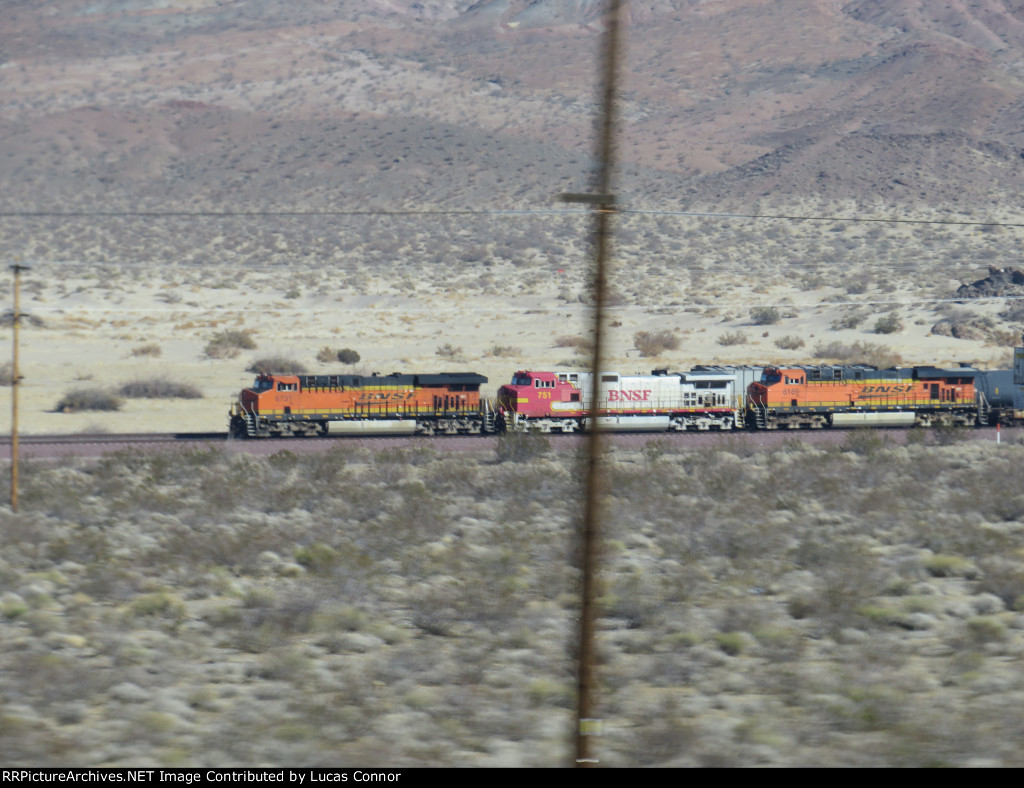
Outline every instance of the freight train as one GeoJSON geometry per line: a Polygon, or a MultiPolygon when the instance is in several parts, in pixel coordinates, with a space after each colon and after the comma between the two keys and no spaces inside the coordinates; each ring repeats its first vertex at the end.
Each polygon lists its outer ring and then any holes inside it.
{"type": "MultiPolygon", "coordinates": [[[[667,431],[812,429],[865,426],[983,426],[1024,422],[1024,348],[1017,348],[1014,370],[985,371],[966,366],[948,369],[927,366],[883,369],[864,365],[698,366],[687,372],[654,371],[648,376],[601,372],[596,416],[600,429],[612,431],[667,431]]],[[[426,435],[474,435],[513,431],[572,433],[588,429],[591,416],[592,372],[521,371],[513,373],[510,383],[501,386],[493,402],[480,394],[488,378],[471,372],[429,374],[353,375],[259,375],[251,387],[243,390],[229,412],[229,433],[234,437],[310,436],[327,434],[331,423],[366,432],[398,431],[426,435]]]]}

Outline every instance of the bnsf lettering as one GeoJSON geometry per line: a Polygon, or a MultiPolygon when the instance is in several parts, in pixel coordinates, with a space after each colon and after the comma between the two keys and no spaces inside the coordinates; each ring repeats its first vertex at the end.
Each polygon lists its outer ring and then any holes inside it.
{"type": "Polygon", "coordinates": [[[907,384],[905,385],[886,385],[866,386],[861,389],[861,395],[877,395],[886,394],[909,393],[914,389],[914,384],[907,384]]]}
{"type": "Polygon", "coordinates": [[[415,399],[415,392],[366,392],[360,394],[357,398],[357,402],[381,402],[388,401],[395,402],[415,399]]]}
{"type": "Polygon", "coordinates": [[[651,390],[647,389],[643,390],[608,390],[609,401],[645,401],[650,399],[651,390]]]}

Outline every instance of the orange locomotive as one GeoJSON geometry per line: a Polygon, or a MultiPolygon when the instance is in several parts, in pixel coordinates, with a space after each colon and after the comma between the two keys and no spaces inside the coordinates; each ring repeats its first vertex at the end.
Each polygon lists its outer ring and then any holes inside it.
{"type": "Polygon", "coordinates": [[[419,434],[476,434],[494,431],[494,422],[490,404],[480,396],[480,387],[488,381],[486,377],[472,373],[410,374],[393,373],[385,376],[260,374],[251,388],[244,389],[229,411],[229,432],[234,437],[304,436],[328,433],[329,422],[349,422],[377,428],[401,427],[419,434]]]}
{"type": "Polygon", "coordinates": [[[968,368],[946,370],[932,367],[896,368],[881,370],[866,366],[800,366],[787,368],[765,367],[760,383],[753,383],[748,387],[747,414],[749,426],[762,429],[856,426],[891,426],[972,425],[987,422],[986,402],[974,383],[980,371],[968,368]]]}

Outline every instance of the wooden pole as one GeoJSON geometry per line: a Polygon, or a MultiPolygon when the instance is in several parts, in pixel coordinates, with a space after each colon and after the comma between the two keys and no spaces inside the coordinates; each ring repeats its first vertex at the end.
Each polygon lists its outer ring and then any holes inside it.
{"type": "Polygon", "coordinates": [[[19,458],[18,414],[20,377],[19,356],[19,330],[21,317],[20,306],[20,273],[28,268],[19,264],[14,264],[10,267],[13,272],[13,314],[12,318],[13,338],[11,379],[12,396],[11,439],[11,484],[10,505],[13,512],[18,512],[18,480],[19,458]]]}
{"type": "Polygon", "coordinates": [[[589,434],[587,455],[586,494],[582,535],[582,595],[579,628],[579,656],[577,690],[577,721],[575,743],[575,766],[580,767],[596,766],[600,760],[592,753],[591,739],[601,733],[602,721],[595,717],[596,670],[595,665],[596,602],[601,543],[599,509],[602,489],[601,468],[602,441],[599,423],[602,360],[603,356],[603,327],[606,298],[608,243],[610,235],[610,216],[614,211],[615,199],[610,188],[614,162],[615,82],[618,56],[619,0],[609,0],[603,62],[603,108],[598,143],[599,170],[597,192],[589,201],[596,204],[596,232],[595,247],[592,376],[588,422],[589,434]]]}

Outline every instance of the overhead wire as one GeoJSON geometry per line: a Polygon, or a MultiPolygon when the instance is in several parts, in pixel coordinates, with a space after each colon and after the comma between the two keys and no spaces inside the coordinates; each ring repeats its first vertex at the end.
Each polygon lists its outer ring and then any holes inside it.
{"type": "MultiPolygon", "coordinates": [[[[158,266],[165,271],[178,271],[201,270],[207,272],[271,273],[280,274],[283,269],[291,269],[296,276],[316,275],[315,271],[295,270],[297,263],[253,265],[242,262],[213,263],[205,261],[185,261],[168,263],[160,261],[158,266]]],[[[837,263],[849,263],[846,259],[815,262],[766,262],[753,265],[747,260],[715,260],[701,262],[703,267],[683,273],[713,273],[715,269],[736,270],[753,273],[781,272],[792,269],[809,269],[826,268],[837,263]]],[[[916,271],[923,266],[948,268],[990,266],[994,261],[978,259],[946,261],[923,259],[893,263],[883,260],[856,260],[856,265],[868,268],[884,268],[887,272],[916,271]]],[[[151,272],[155,262],[111,260],[36,260],[29,257],[21,257],[35,266],[51,266],[57,268],[113,268],[146,270],[151,272]]],[[[586,261],[568,259],[541,263],[526,269],[531,272],[553,269],[564,270],[586,261]]],[[[356,263],[346,267],[344,261],[332,260],[340,273],[356,273],[362,263],[356,263]]],[[[477,273],[468,262],[464,270],[456,270],[456,273],[477,273]]],[[[445,265],[449,266],[448,273],[452,272],[452,262],[444,260],[445,265]]],[[[418,256],[412,255],[410,260],[419,260],[418,256]]]]}
{"type": "MultiPolygon", "coordinates": [[[[903,307],[927,304],[968,304],[1022,301],[1024,297],[1007,295],[974,298],[964,297],[887,299],[876,299],[860,301],[842,300],[809,302],[777,301],[743,301],[698,305],[690,305],[690,309],[714,310],[747,309],[758,307],[770,307],[792,309],[811,309],[831,307],[855,308],[865,306],[884,306],[903,307]]],[[[33,312],[78,314],[83,313],[116,313],[173,314],[190,315],[206,313],[243,311],[252,308],[252,300],[236,306],[224,305],[209,307],[174,306],[166,308],[111,306],[33,306],[33,312]]],[[[332,314],[337,312],[337,307],[306,307],[273,303],[260,305],[262,308],[278,312],[300,312],[304,314],[332,314]]],[[[631,306],[651,310],[681,309],[679,304],[640,304],[631,306]]],[[[561,305],[546,308],[531,306],[530,311],[538,314],[564,312],[569,306],[561,305]]],[[[437,311],[433,306],[415,307],[404,305],[402,309],[404,313],[431,313],[437,311]]],[[[415,295],[389,294],[384,297],[401,297],[414,298],[415,295]]],[[[613,312],[624,307],[609,306],[608,311],[613,312]]]]}
{"type": "MultiPolygon", "coordinates": [[[[247,218],[364,217],[469,216],[556,215],[583,218],[591,216],[587,209],[561,208],[433,208],[399,209],[393,208],[337,209],[181,210],[126,210],[122,211],[72,210],[0,210],[0,218],[247,218]]],[[[760,221],[825,222],[1016,228],[1024,228],[1024,221],[1014,222],[991,220],[829,215],[771,214],[631,208],[620,206],[613,212],[624,215],[760,221]]]]}

